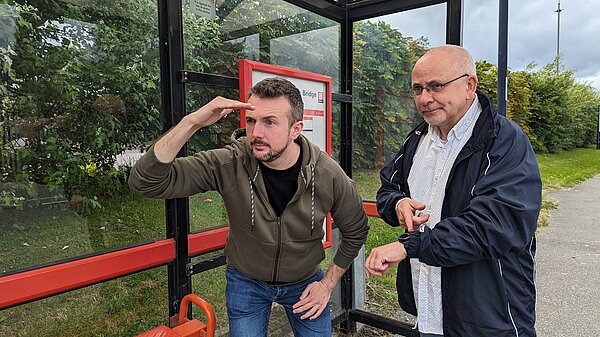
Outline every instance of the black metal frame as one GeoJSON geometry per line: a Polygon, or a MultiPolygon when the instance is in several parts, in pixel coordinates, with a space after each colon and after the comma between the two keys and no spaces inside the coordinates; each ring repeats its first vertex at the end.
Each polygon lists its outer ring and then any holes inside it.
{"type": "Polygon", "coordinates": [[[371,313],[363,310],[355,309],[349,309],[349,320],[365,324],[370,326],[377,327],[383,330],[397,334],[401,334],[407,337],[419,337],[418,331],[412,326],[406,323],[396,320],[382,316],[371,313]]]}
{"type": "Polygon", "coordinates": [[[507,67],[508,31],[508,0],[501,0],[499,3],[499,21],[498,54],[498,83],[497,87],[498,99],[498,112],[506,117],[507,108],[506,104],[507,98],[507,67]]]}
{"type": "MultiPolygon", "coordinates": [[[[179,70],[184,68],[183,49],[183,35],[182,4],[180,0],[158,0],[160,59],[162,110],[165,117],[163,128],[165,132],[180,121],[185,114],[185,89],[178,78],[179,70]]],[[[190,260],[188,256],[189,210],[189,202],[188,198],[166,200],[166,232],[167,238],[173,238],[176,243],[176,259],[168,265],[168,275],[169,319],[170,323],[176,322],[180,302],[183,297],[191,292],[191,278],[186,271],[186,267],[190,260]]],[[[184,145],[177,156],[187,156],[187,146],[184,145]]]]}
{"type": "MultiPolygon", "coordinates": [[[[447,3],[446,43],[462,45],[462,22],[463,0],[400,0],[396,1],[376,0],[351,1],[346,0],[283,0],[339,23],[341,31],[340,62],[341,79],[340,92],[333,94],[333,100],[341,103],[340,130],[340,165],[348,175],[352,176],[352,33],[354,22],[394,13],[443,3],[447,3]]],[[[183,50],[183,39],[182,4],[181,0],[158,0],[160,45],[162,110],[165,117],[164,130],[166,131],[182,119],[185,113],[185,84],[191,83],[239,89],[238,78],[196,72],[184,69],[183,50]]],[[[191,265],[188,254],[189,212],[187,198],[166,200],[167,237],[175,239],[177,252],[176,260],[168,265],[169,289],[169,317],[175,317],[182,297],[191,291],[191,276],[195,273],[214,268],[225,263],[224,256],[207,259],[191,265]]],[[[350,332],[355,331],[357,322],[373,326],[384,330],[409,336],[418,336],[413,328],[405,323],[354,308],[352,270],[348,270],[341,280],[342,303],[343,313],[333,313],[332,319],[343,331],[350,332]]],[[[506,65],[508,0],[500,0],[498,80],[498,100],[500,113],[506,115],[506,65]]],[[[177,156],[184,156],[188,153],[185,146],[177,156]]]]}
{"type": "Polygon", "coordinates": [[[599,108],[598,119],[598,123],[597,140],[597,147],[596,145],[597,150],[600,150],[600,105],[599,108]]]}

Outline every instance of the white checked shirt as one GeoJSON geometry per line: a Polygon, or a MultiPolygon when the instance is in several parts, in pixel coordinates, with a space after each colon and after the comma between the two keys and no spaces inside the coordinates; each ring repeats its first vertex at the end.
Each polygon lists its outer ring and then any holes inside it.
{"type": "MultiPolygon", "coordinates": [[[[422,211],[431,214],[428,222],[422,225],[432,228],[441,220],[441,211],[445,193],[445,189],[451,168],[459,153],[471,136],[476,121],[482,110],[476,95],[475,99],[468,111],[449,133],[446,141],[441,140],[438,127],[429,126],[427,135],[423,136],[418,146],[408,178],[411,198],[426,205],[426,209],[422,211]]],[[[431,334],[443,334],[443,318],[441,280],[441,268],[427,265],[412,257],[411,261],[413,288],[418,315],[417,322],[420,332],[431,334]]]]}

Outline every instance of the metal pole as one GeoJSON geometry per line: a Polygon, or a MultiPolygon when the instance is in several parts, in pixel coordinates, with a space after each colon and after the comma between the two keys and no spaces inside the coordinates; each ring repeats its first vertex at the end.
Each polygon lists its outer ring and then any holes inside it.
{"type": "Polygon", "coordinates": [[[599,106],[598,123],[597,141],[597,150],[600,150],[600,106],[599,106]]]}
{"type": "Polygon", "coordinates": [[[464,0],[449,0],[447,1],[446,38],[446,43],[461,46],[463,45],[463,22],[464,0]]]}
{"type": "Polygon", "coordinates": [[[560,56],[560,14],[562,10],[560,6],[560,0],[558,0],[558,6],[556,11],[558,20],[557,21],[557,41],[556,46],[557,44],[556,57],[556,71],[557,75],[559,74],[560,56]]]}
{"type": "MultiPolygon", "coordinates": [[[[162,111],[165,117],[163,132],[168,130],[182,119],[185,114],[185,85],[178,80],[178,72],[184,68],[183,45],[183,29],[182,6],[181,0],[158,0],[160,60],[162,111]]],[[[168,278],[169,313],[169,326],[175,326],[177,322],[180,300],[187,294],[191,293],[191,276],[187,275],[186,267],[190,260],[188,255],[189,211],[188,198],[167,199],[165,205],[166,236],[170,239],[174,239],[176,243],[176,255],[175,260],[169,263],[167,268],[168,278]]],[[[187,147],[185,144],[178,153],[178,157],[187,155],[187,147]]]]}
{"type": "Polygon", "coordinates": [[[498,111],[501,115],[506,116],[507,104],[507,61],[508,39],[508,0],[500,0],[499,5],[499,33],[498,40],[498,85],[497,90],[498,94],[497,98],[498,102],[498,111]]]}
{"type": "MultiPolygon", "coordinates": [[[[341,37],[340,41],[341,63],[341,92],[348,95],[352,95],[352,73],[353,39],[353,22],[349,17],[347,10],[345,16],[341,24],[341,37]]],[[[342,103],[341,107],[340,124],[340,164],[348,176],[352,178],[352,103],[342,103]]],[[[357,327],[356,323],[348,318],[347,312],[353,309],[353,303],[356,281],[354,278],[354,264],[352,264],[343,276],[339,283],[340,287],[341,307],[345,311],[344,320],[340,322],[340,327],[343,332],[348,333],[353,333],[357,331],[357,327]]],[[[339,243],[336,229],[333,242],[335,246],[331,248],[336,248],[339,243]]],[[[342,8],[346,8],[348,3],[344,0],[339,2],[342,8]]]]}

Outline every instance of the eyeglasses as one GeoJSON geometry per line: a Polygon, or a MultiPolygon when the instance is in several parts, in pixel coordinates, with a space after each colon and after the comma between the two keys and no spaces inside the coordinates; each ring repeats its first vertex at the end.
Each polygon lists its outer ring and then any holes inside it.
{"type": "Polygon", "coordinates": [[[409,93],[411,97],[416,97],[421,95],[424,89],[425,90],[431,94],[432,92],[435,93],[441,92],[447,85],[464,77],[468,77],[470,75],[468,74],[464,74],[460,76],[448,81],[444,83],[436,83],[434,82],[428,85],[424,86],[417,85],[410,89],[409,93]]]}

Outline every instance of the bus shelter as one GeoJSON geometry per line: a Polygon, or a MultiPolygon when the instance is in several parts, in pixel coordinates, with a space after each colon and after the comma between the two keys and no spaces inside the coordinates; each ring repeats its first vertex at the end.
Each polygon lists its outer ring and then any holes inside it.
{"type": "MultiPolygon", "coordinates": [[[[373,0],[263,0],[158,0],[153,7],[139,7],[138,12],[155,17],[156,44],[150,46],[155,49],[156,81],[130,91],[152,89],[160,94],[154,103],[157,118],[145,128],[160,124],[161,132],[168,130],[186,115],[218,94],[234,98],[240,97],[240,76],[237,64],[241,59],[323,75],[331,79],[332,118],[331,153],[350,177],[358,181],[368,181],[398,149],[406,132],[418,121],[409,95],[411,62],[426,50],[427,44],[416,37],[397,35],[389,25],[376,23],[380,18],[427,9],[445,19],[426,21],[423,25],[438,25],[448,44],[462,45],[464,0],[407,0],[395,1],[373,0]],[[387,111],[401,111],[402,115],[393,115],[387,111]]],[[[93,230],[106,242],[70,256],[58,254],[0,270],[0,309],[15,310],[24,305],[33,305],[40,300],[159,267],[166,269],[166,289],[163,307],[169,322],[175,324],[181,299],[194,290],[194,284],[203,283],[204,274],[226,263],[222,252],[228,231],[225,214],[215,195],[166,200],[164,206],[163,227],[144,237],[127,241],[107,240],[102,225],[93,230]],[[207,214],[201,214],[195,209],[197,204],[217,205],[207,214]]],[[[417,336],[411,324],[367,309],[363,264],[364,256],[358,256],[332,295],[332,320],[341,332],[354,332],[359,323],[407,336],[417,336]]],[[[499,8],[498,67],[498,105],[501,113],[506,114],[507,20],[508,0],[501,0],[499,8]]],[[[55,25],[60,33],[65,26],[79,32],[81,50],[99,49],[102,41],[93,35],[89,23],[108,13],[82,11],[81,17],[90,21],[66,20],[66,13],[58,13],[55,25]]],[[[223,144],[240,122],[238,118],[202,132],[181,149],[180,156],[223,144]]],[[[378,217],[374,201],[376,187],[365,185],[361,190],[366,212],[372,218],[378,217]]],[[[131,83],[145,75],[134,63],[120,71],[125,83],[131,83]]],[[[120,94],[98,94],[91,107],[108,105],[114,110],[121,106],[110,99],[120,94]]],[[[59,34],[45,40],[46,44],[62,44],[68,36],[59,34]]],[[[58,2],[64,7],[85,5],[85,1],[66,0],[58,2]]],[[[334,223],[330,249],[335,251],[337,236],[334,223]]],[[[138,1],[122,5],[135,13],[138,1]]],[[[99,86],[98,92],[108,91],[106,83],[99,86]]],[[[133,46],[151,42],[130,40],[133,46]]],[[[124,57],[137,58],[130,50],[124,57]]],[[[140,56],[139,65],[149,61],[140,56]]],[[[9,37],[7,46],[16,45],[9,37]]],[[[71,245],[64,245],[62,251],[67,251],[71,245]]],[[[86,95],[96,95],[91,88],[86,95]]]]}

